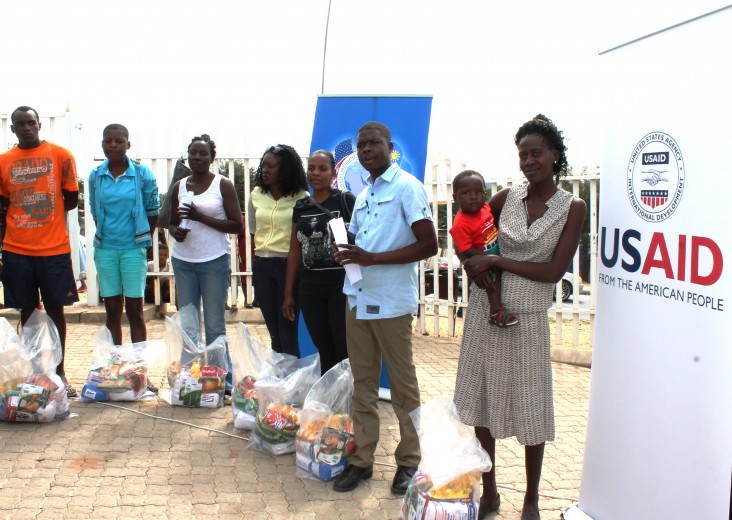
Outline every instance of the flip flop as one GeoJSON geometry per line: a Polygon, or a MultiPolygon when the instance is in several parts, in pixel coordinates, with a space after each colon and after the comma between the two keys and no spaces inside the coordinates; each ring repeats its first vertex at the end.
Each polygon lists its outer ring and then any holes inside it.
{"type": "Polygon", "coordinates": [[[66,383],[65,385],[65,389],[67,393],[67,397],[72,398],[78,397],[77,396],[77,390],[70,384],[66,383]]]}

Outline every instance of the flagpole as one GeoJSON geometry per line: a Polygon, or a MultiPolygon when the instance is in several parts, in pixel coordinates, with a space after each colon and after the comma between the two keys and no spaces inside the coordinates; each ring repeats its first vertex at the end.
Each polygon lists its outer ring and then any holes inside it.
{"type": "Polygon", "coordinates": [[[328,36],[329,23],[331,8],[331,4],[332,0],[328,0],[328,10],[327,14],[326,23],[324,43],[324,49],[322,67],[321,90],[321,94],[324,94],[325,67],[326,61],[327,46],[328,36]]]}

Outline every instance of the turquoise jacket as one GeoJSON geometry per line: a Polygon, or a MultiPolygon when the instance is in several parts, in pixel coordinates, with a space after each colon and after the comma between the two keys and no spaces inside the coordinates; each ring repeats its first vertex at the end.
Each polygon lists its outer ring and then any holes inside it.
{"type": "Polygon", "coordinates": [[[129,179],[134,182],[134,201],[129,211],[129,220],[123,220],[128,226],[120,226],[129,230],[125,232],[114,227],[105,226],[106,215],[105,204],[115,203],[115,200],[103,200],[108,197],[107,189],[103,189],[102,183],[105,178],[113,182],[117,182],[111,174],[108,167],[109,161],[105,160],[100,166],[92,170],[89,176],[88,186],[90,209],[96,225],[94,240],[95,247],[102,247],[109,246],[110,239],[118,245],[110,247],[116,249],[140,247],[151,247],[152,241],[148,218],[159,214],[159,197],[157,185],[153,172],[146,166],[136,163],[127,157],[128,169],[118,180],[124,180],[129,179]],[[128,244],[128,247],[120,246],[120,242],[128,244]],[[129,234],[129,240],[120,233],[129,234]]]}

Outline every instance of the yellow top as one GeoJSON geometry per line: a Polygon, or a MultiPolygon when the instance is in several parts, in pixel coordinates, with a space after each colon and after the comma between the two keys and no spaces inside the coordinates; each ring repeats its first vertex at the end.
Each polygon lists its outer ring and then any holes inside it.
{"type": "Polygon", "coordinates": [[[261,257],[287,257],[289,250],[291,237],[293,208],[297,200],[309,196],[308,192],[304,190],[294,196],[284,196],[276,200],[268,193],[262,192],[261,188],[257,187],[251,192],[249,217],[254,219],[250,221],[250,231],[254,233],[255,255],[261,257]]]}

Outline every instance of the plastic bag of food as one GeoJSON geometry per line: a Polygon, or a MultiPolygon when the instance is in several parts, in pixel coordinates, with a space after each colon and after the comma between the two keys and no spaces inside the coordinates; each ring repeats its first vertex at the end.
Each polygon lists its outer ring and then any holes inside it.
{"type": "Polygon", "coordinates": [[[304,478],[314,478],[327,481],[333,479],[345,470],[348,464],[348,458],[355,450],[355,441],[353,433],[352,408],[353,380],[349,360],[346,359],[334,366],[315,383],[306,397],[300,419],[300,426],[295,440],[297,476],[304,478]]]}
{"type": "Polygon", "coordinates": [[[167,346],[167,358],[166,371],[169,389],[159,391],[159,396],[171,404],[177,406],[217,408],[224,405],[225,378],[228,372],[226,354],[227,337],[223,335],[207,346],[201,341],[199,313],[192,305],[183,308],[171,318],[166,318],[167,346]]]}
{"type": "Polygon", "coordinates": [[[273,376],[281,378],[300,367],[297,357],[287,354],[278,353],[253,338],[245,324],[239,322],[237,331],[236,346],[232,354],[232,364],[234,387],[232,391],[232,411],[234,418],[234,429],[249,430],[254,428],[259,405],[258,391],[255,387],[256,381],[264,377],[273,376]]]}
{"type": "Polygon", "coordinates": [[[418,470],[412,479],[403,500],[401,515],[402,519],[439,520],[453,519],[458,520],[476,520],[480,493],[479,485],[482,473],[490,471],[492,463],[486,451],[481,447],[472,427],[468,427],[460,422],[454,403],[450,398],[443,396],[426,403],[410,413],[419,437],[422,457],[418,470]]]}
{"type": "Polygon", "coordinates": [[[295,452],[295,437],[300,425],[300,412],[306,397],[312,386],[320,377],[320,363],[318,353],[304,358],[296,360],[287,367],[290,369],[295,368],[283,376],[271,375],[261,378],[253,384],[259,395],[259,406],[254,428],[248,446],[253,449],[278,455],[295,452]]]}
{"type": "Polygon", "coordinates": [[[49,422],[69,417],[69,402],[64,383],[56,373],[57,365],[62,361],[62,349],[57,330],[51,319],[43,311],[35,310],[23,327],[20,338],[10,323],[4,318],[0,319],[0,420],[15,422],[49,422]]]}
{"type": "Polygon", "coordinates": [[[164,340],[152,340],[131,344],[115,345],[110,332],[104,325],[97,334],[92,366],[81,392],[81,397],[86,400],[95,401],[131,401],[138,400],[145,396],[153,396],[153,393],[148,391],[148,370],[164,351],[164,340]]]}

